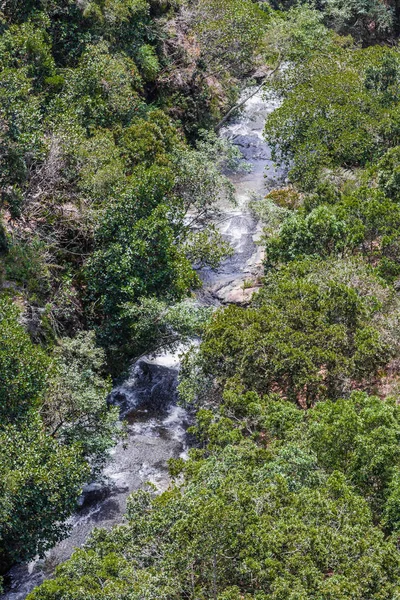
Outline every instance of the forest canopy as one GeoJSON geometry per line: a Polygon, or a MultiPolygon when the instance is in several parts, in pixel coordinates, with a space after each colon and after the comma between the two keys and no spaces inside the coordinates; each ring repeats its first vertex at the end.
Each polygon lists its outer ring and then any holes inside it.
{"type": "Polygon", "coordinates": [[[169,461],[170,485],[162,494],[149,485],[129,496],[125,522],[107,531],[99,528],[50,578],[28,595],[29,600],[242,600],[393,600],[400,597],[400,418],[399,405],[400,361],[400,56],[398,48],[400,9],[395,0],[195,0],[2,0],[0,10],[0,573],[45,553],[68,534],[68,518],[74,513],[83,485],[98,478],[123,431],[117,408],[106,402],[113,384],[138,357],[192,341],[179,370],[179,400],[193,416],[189,457],[169,461]],[[251,286],[257,290],[247,304],[206,307],[195,301],[203,267],[214,271],[233,251],[216,225],[222,205],[235,201],[231,173],[244,168],[241,153],[219,131],[228,118],[240,115],[245,91],[262,93],[276,107],[266,118],[264,137],[274,160],[287,170],[283,184],[268,182],[268,193],[250,204],[262,225],[263,273],[251,286]]]}

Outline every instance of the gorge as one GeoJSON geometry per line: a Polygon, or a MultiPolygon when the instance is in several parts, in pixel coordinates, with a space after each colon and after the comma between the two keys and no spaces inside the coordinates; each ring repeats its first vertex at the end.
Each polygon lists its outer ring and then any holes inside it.
{"type": "MultiPolygon", "coordinates": [[[[183,347],[175,353],[144,357],[132,366],[130,378],[112,391],[110,401],[121,408],[121,417],[128,421],[127,437],[111,450],[109,463],[104,472],[102,481],[85,487],[79,512],[70,519],[72,529],[70,535],[48,552],[45,559],[14,567],[9,574],[10,589],[1,596],[1,600],[23,600],[30,591],[51,575],[56,566],[69,558],[74,550],[82,546],[94,527],[109,528],[123,520],[126,509],[126,497],[149,481],[160,491],[164,491],[169,483],[167,463],[169,459],[185,456],[191,442],[185,431],[193,418],[179,405],[176,390],[180,354],[184,351],[183,347]]],[[[284,183],[285,169],[278,169],[272,161],[269,148],[263,138],[263,130],[266,116],[277,107],[276,101],[265,99],[261,91],[243,107],[240,113],[219,133],[239,148],[245,161],[252,167],[250,171],[231,176],[235,189],[235,206],[221,205],[218,225],[224,237],[234,249],[234,254],[214,270],[202,269],[203,286],[198,293],[198,302],[205,305],[218,306],[232,303],[247,304],[257,287],[262,271],[262,248],[257,244],[263,227],[249,207],[249,202],[284,183]],[[254,282],[253,286],[245,287],[243,283],[254,282]]]]}

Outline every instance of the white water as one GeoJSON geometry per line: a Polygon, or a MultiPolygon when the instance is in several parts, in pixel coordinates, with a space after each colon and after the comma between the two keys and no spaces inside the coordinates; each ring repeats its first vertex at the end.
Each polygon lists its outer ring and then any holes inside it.
{"type": "Polygon", "coordinates": [[[241,151],[246,161],[252,165],[252,172],[237,174],[231,177],[235,187],[236,206],[224,206],[221,222],[219,227],[225,238],[234,249],[234,255],[223,263],[216,271],[204,270],[202,276],[204,286],[201,296],[204,302],[216,305],[234,303],[247,303],[258,284],[259,278],[262,273],[263,251],[257,243],[260,239],[263,227],[248,207],[251,200],[256,201],[273,188],[281,185],[286,173],[275,165],[271,158],[271,151],[263,138],[264,125],[267,115],[277,108],[278,104],[275,100],[266,101],[260,91],[246,103],[243,113],[236,119],[221,131],[221,135],[234,143],[241,151]],[[244,281],[247,289],[243,289],[244,281]]]}
{"type": "MultiPolygon", "coordinates": [[[[70,520],[72,528],[70,536],[50,551],[45,559],[15,567],[10,572],[11,587],[1,600],[23,600],[30,591],[51,575],[56,565],[69,558],[74,549],[83,545],[95,526],[109,528],[123,520],[128,495],[150,481],[162,492],[169,484],[167,462],[172,457],[186,456],[189,442],[186,433],[189,417],[186,411],[176,405],[176,379],[179,367],[179,353],[167,353],[155,358],[145,358],[133,367],[130,378],[112,393],[129,422],[126,444],[120,443],[110,452],[110,461],[104,473],[105,483],[88,486],[81,508],[70,520]]],[[[272,164],[270,150],[263,140],[262,133],[267,114],[276,108],[276,102],[266,102],[259,93],[247,103],[242,114],[220,132],[240,148],[246,160],[254,166],[252,172],[233,176],[237,205],[222,207],[223,214],[219,227],[224,236],[232,245],[235,251],[233,257],[224,262],[217,271],[204,270],[201,274],[205,286],[198,298],[203,303],[216,305],[232,302],[242,303],[247,301],[253,290],[243,288],[243,282],[252,281],[257,288],[257,279],[262,271],[262,251],[257,244],[261,231],[261,226],[249,209],[249,202],[254,195],[262,196],[285,175],[272,164]]]]}

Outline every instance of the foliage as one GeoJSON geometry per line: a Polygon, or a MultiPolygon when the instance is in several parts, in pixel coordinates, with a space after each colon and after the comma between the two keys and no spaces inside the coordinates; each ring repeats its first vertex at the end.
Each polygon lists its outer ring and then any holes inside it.
{"type": "Polygon", "coordinates": [[[315,483],[319,486],[321,474],[316,468],[315,464],[328,473],[341,472],[360,495],[366,498],[373,512],[375,521],[381,523],[387,530],[398,529],[398,495],[396,490],[400,457],[398,452],[399,416],[398,406],[393,398],[383,399],[356,391],[347,398],[334,401],[328,400],[317,404],[313,410],[304,412],[274,395],[261,396],[253,392],[244,392],[241,387],[231,386],[225,390],[222,401],[217,411],[203,408],[199,410],[194,430],[201,441],[208,444],[208,448],[215,450],[249,437],[262,445],[279,448],[280,457],[289,457],[293,443],[301,446],[301,451],[289,461],[292,465],[291,475],[295,478],[311,476],[302,471],[306,456],[315,469],[311,473],[315,483]]]}
{"type": "MultiPolygon", "coordinates": [[[[120,432],[115,409],[107,407],[106,398],[111,386],[107,372],[121,373],[123,366],[137,353],[165,346],[174,348],[183,339],[200,333],[210,313],[186,300],[199,281],[193,263],[215,266],[231,251],[209,223],[220,199],[232,200],[232,189],[222,170],[240,162],[227,144],[205,131],[190,145],[183,135],[201,112],[208,125],[219,119],[226,103],[236,96],[239,82],[224,77],[224,92],[213,72],[229,67],[236,78],[251,70],[263,32],[259,9],[249,1],[230,0],[222,9],[220,38],[231,42],[229,57],[216,44],[213,51],[197,17],[191,13],[182,40],[200,48],[201,59],[182,47],[176,50],[175,24],[185,21],[185,8],[179,3],[161,3],[144,0],[98,0],[78,2],[71,0],[8,0],[0,6],[0,322],[0,465],[2,484],[0,496],[0,571],[4,571],[12,562],[28,560],[60,540],[68,529],[62,523],[71,515],[82,484],[98,474],[120,432]],[[189,82],[191,108],[179,114],[185,127],[175,118],[174,99],[182,93],[181,81],[189,82]],[[239,17],[243,41],[240,54],[232,51],[237,30],[234,14],[239,17]],[[177,81],[167,78],[171,71],[178,73],[177,81]],[[100,341],[107,353],[96,345],[100,341]]],[[[201,10],[212,10],[203,3],[201,10]]]]}
{"type": "Polygon", "coordinates": [[[80,598],[245,598],[265,599],[329,597],[342,598],[355,597],[390,598],[398,592],[396,580],[399,566],[395,546],[384,540],[381,532],[372,525],[371,516],[365,501],[356,495],[346,483],[343,475],[337,472],[329,476],[318,470],[313,457],[294,445],[282,452],[265,450],[249,442],[228,446],[211,454],[207,459],[191,459],[185,467],[186,483],[182,489],[174,488],[155,498],[142,490],[131,497],[128,510],[129,523],[110,532],[97,531],[85,550],[78,551],[71,560],[59,568],[56,579],[45,583],[29,596],[30,600],[61,598],[65,600],[80,598]],[[294,466],[302,466],[300,473],[294,466]]]}
{"type": "Polygon", "coordinates": [[[247,389],[266,393],[274,391],[302,406],[312,406],[317,399],[338,397],[353,386],[363,384],[385,365],[394,349],[389,332],[381,329],[381,315],[397,309],[391,306],[390,291],[386,292],[368,271],[353,263],[346,275],[345,268],[340,276],[341,263],[326,264],[313,261],[293,264],[266,279],[264,287],[250,308],[245,309],[235,306],[219,311],[206,330],[200,350],[200,365],[205,374],[214,376],[223,387],[228,380],[239,380],[247,389]],[[351,268],[359,271],[361,283],[351,274],[351,268]],[[376,287],[383,301],[373,295],[376,287]],[[368,279],[372,285],[368,291],[368,279]]]}
{"type": "Polygon", "coordinates": [[[186,299],[171,306],[169,303],[153,297],[146,297],[139,300],[139,303],[126,304],[126,313],[130,326],[129,332],[137,350],[141,348],[145,352],[156,352],[161,348],[175,350],[184,343],[188,343],[195,337],[200,336],[212,313],[210,308],[197,306],[192,300],[186,299]]]}
{"type": "Polygon", "coordinates": [[[64,445],[71,446],[79,444],[82,454],[89,462],[95,475],[99,473],[107,457],[107,452],[114,444],[118,435],[118,412],[116,408],[107,406],[106,398],[111,389],[111,381],[105,377],[105,353],[95,346],[94,333],[81,332],[73,339],[64,338],[54,352],[55,364],[55,372],[50,382],[46,399],[41,409],[41,414],[47,428],[51,432],[51,436],[64,445]]]}
{"type": "Polygon", "coordinates": [[[399,200],[399,147],[397,146],[388,151],[377,164],[373,168],[373,170],[376,174],[378,187],[386,194],[384,195],[393,200],[399,200]]]}
{"type": "Polygon", "coordinates": [[[117,375],[134,356],[193,341],[180,372],[180,398],[198,410],[191,432],[199,441],[187,460],[170,460],[171,487],[162,494],[140,489],[128,501],[126,522],[108,532],[99,530],[50,579],[29,596],[32,600],[131,600],[140,599],[289,600],[392,600],[400,596],[399,579],[400,476],[398,387],[399,327],[399,132],[400,60],[395,44],[364,47],[393,36],[398,26],[398,6],[376,0],[321,0],[313,2],[230,0],[28,0],[5,0],[0,13],[0,212],[0,570],[43,553],[67,533],[66,520],[73,511],[82,485],[99,472],[121,431],[115,410],[106,405],[110,371],[117,375]],[[231,251],[212,222],[234,193],[225,173],[246,167],[236,151],[209,131],[237,101],[246,76],[265,77],[265,93],[281,102],[268,119],[265,132],[275,159],[290,166],[289,185],[250,205],[265,223],[266,274],[249,308],[230,306],[214,311],[189,299],[200,282],[198,267],[216,268],[231,251]]]}
{"type": "MultiPolygon", "coordinates": [[[[386,501],[392,502],[390,495],[393,481],[398,472],[399,458],[397,446],[399,417],[398,408],[394,400],[383,401],[376,397],[368,397],[364,394],[357,393],[352,395],[350,399],[318,405],[311,415],[309,421],[311,446],[318,456],[319,464],[330,471],[339,470],[345,473],[348,479],[371,504],[375,512],[381,517],[386,501]]],[[[389,527],[398,528],[398,515],[392,513],[389,527]]]]}
{"type": "Polygon", "coordinates": [[[88,473],[79,446],[60,446],[57,441],[47,434],[39,417],[32,414],[29,422],[20,428],[15,425],[3,425],[0,431],[0,468],[1,474],[0,497],[0,567],[2,572],[14,562],[31,560],[37,553],[41,555],[67,534],[68,526],[63,522],[75,509],[77,497],[88,473]]]}
{"type": "Polygon", "coordinates": [[[20,313],[12,302],[4,298],[0,300],[0,414],[2,423],[13,422],[25,416],[29,409],[38,406],[47,384],[50,362],[47,356],[41,349],[34,346],[29,336],[18,321],[20,313]]]}
{"type": "Polygon", "coordinates": [[[307,256],[344,256],[352,254],[364,255],[368,261],[377,266],[382,274],[392,280],[400,273],[397,259],[398,233],[400,222],[399,205],[385,196],[381,190],[361,187],[350,195],[342,194],[335,204],[325,204],[323,196],[312,201],[318,205],[308,212],[307,206],[286,218],[273,234],[266,239],[266,264],[271,267],[307,256]]]}
{"type": "Polygon", "coordinates": [[[369,0],[365,1],[355,0],[348,2],[344,2],[341,0],[326,0],[323,4],[324,19],[326,24],[342,34],[350,34],[357,39],[362,40],[368,43],[384,37],[393,32],[395,23],[394,22],[395,13],[390,3],[382,3],[376,0],[369,0]]]}
{"type": "Polygon", "coordinates": [[[65,72],[62,92],[55,98],[50,106],[50,110],[62,119],[69,118],[73,115],[81,125],[89,131],[95,127],[110,127],[120,123],[128,125],[141,103],[137,92],[140,80],[134,62],[121,55],[115,54],[111,56],[106,43],[101,43],[94,46],[88,46],[81,58],[78,66],[65,72]]]}
{"type": "MultiPolygon", "coordinates": [[[[272,14],[266,29],[266,49],[267,55],[279,62],[288,62],[287,68],[293,61],[301,72],[303,62],[308,64],[312,58],[324,53],[335,52],[339,41],[333,33],[324,26],[321,14],[306,4],[294,6],[285,14],[278,12],[272,14]]],[[[285,68],[283,75],[287,72],[285,68]]]]}
{"type": "Polygon", "coordinates": [[[290,67],[282,77],[271,81],[271,87],[283,96],[283,103],[267,120],[265,134],[272,147],[275,158],[291,162],[291,177],[306,187],[312,187],[323,168],[364,166],[384,153],[388,147],[397,145],[397,106],[399,74],[399,57],[396,49],[374,47],[364,50],[336,49],[330,52],[332,61],[327,61],[325,56],[311,54],[311,60],[304,62],[297,83],[293,79],[294,72],[290,67]]]}
{"type": "Polygon", "coordinates": [[[7,243],[6,250],[3,259],[3,265],[0,264],[0,279],[6,282],[13,282],[21,290],[25,289],[32,297],[39,302],[47,297],[50,289],[50,285],[51,275],[46,255],[46,248],[39,238],[23,239],[15,239],[6,238],[7,243]]]}
{"type": "MultiPolygon", "coordinates": [[[[215,137],[203,135],[196,150],[187,145],[179,124],[166,115],[179,85],[167,83],[162,77],[170,68],[184,71],[187,67],[169,54],[175,38],[169,26],[184,8],[179,6],[154,5],[146,0],[74,2],[70,0],[24,3],[14,0],[4,5],[0,43],[2,111],[0,115],[1,205],[12,239],[19,240],[26,251],[30,253],[31,237],[42,247],[47,276],[45,290],[24,283],[23,291],[27,301],[48,307],[56,332],[74,333],[89,322],[104,320],[106,314],[93,316],[92,303],[83,301],[87,296],[83,270],[85,262],[92,263],[109,250],[99,246],[104,217],[109,218],[108,207],[127,195],[133,198],[137,185],[144,191],[150,175],[146,170],[156,166],[165,168],[164,176],[171,181],[169,199],[156,199],[153,209],[162,204],[149,226],[148,235],[159,220],[164,222],[160,243],[170,255],[160,265],[160,293],[172,300],[185,294],[197,279],[191,272],[187,256],[209,260],[220,240],[203,231],[184,248],[184,237],[191,228],[171,227],[171,212],[179,205],[180,214],[196,205],[203,230],[217,199],[232,194],[220,168],[229,152],[215,137]],[[60,318],[60,291],[65,280],[70,281],[76,296],[74,313],[67,319],[60,318]],[[178,264],[189,272],[176,285],[180,290],[173,290],[178,264]]],[[[242,17],[244,53],[248,69],[263,31],[257,17],[261,12],[248,0],[232,0],[224,9],[222,35],[232,36],[235,23],[231,15],[239,10],[242,17]]],[[[218,47],[207,68],[199,67],[202,75],[193,79],[195,106],[206,96],[215,100],[213,107],[203,108],[210,119],[219,117],[218,106],[224,101],[217,98],[205,73],[216,68],[222,50],[218,47]]],[[[200,29],[195,31],[196,18],[191,14],[187,37],[197,36],[196,44],[202,45],[200,29]]],[[[10,272],[12,285],[20,285],[20,274],[17,269],[10,272]]],[[[19,247],[19,242],[9,250],[7,269],[19,247]]],[[[197,69],[190,51],[182,61],[197,69]]],[[[117,321],[112,334],[117,338],[120,327],[117,321]]],[[[134,216],[133,225],[143,217],[139,211],[134,216]]],[[[122,292],[117,304],[122,305],[127,301],[122,292]]],[[[144,246],[132,233],[132,243],[144,246]]],[[[180,118],[189,120],[189,111],[184,111],[180,118]]],[[[201,224],[197,218],[191,226],[198,228],[201,224]]],[[[33,283],[34,278],[29,272],[25,278],[33,283]]],[[[65,305],[65,313],[71,312],[71,306],[65,305]]],[[[141,297],[148,292],[141,289],[141,297]]]]}
{"type": "MultiPolygon", "coordinates": [[[[343,35],[351,35],[358,41],[369,44],[393,35],[397,19],[394,3],[390,2],[383,3],[378,0],[352,0],[344,2],[343,0],[303,0],[301,4],[318,10],[325,25],[343,35]]],[[[268,0],[274,9],[283,10],[293,9],[297,3],[292,0],[268,0]]]]}
{"type": "Polygon", "coordinates": [[[125,354],[133,354],[131,349],[122,347],[121,343],[135,344],[130,335],[130,312],[125,309],[127,304],[136,303],[144,296],[154,296],[160,299],[181,300],[197,280],[189,262],[176,244],[179,238],[179,227],[183,228],[183,222],[173,222],[168,207],[162,204],[147,212],[147,216],[135,218],[141,204],[146,215],[146,204],[164,199],[165,187],[169,185],[162,170],[158,170],[157,179],[152,179],[156,171],[154,169],[146,187],[142,184],[142,189],[137,190],[136,194],[117,202],[109,208],[104,221],[105,225],[99,233],[103,250],[96,251],[88,266],[88,281],[94,294],[94,300],[100,300],[102,312],[106,318],[102,326],[101,335],[109,350],[118,352],[117,360],[125,354]]]}
{"type": "Polygon", "coordinates": [[[138,120],[124,132],[121,142],[124,159],[130,174],[126,189],[117,199],[112,201],[101,217],[101,222],[96,233],[96,248],[86,267],[90,306],[96,307],[92,317],[99,325],[99,339],[119,366],[123,360],[140,354],[161,339],[148,337],[153,328],[146,329],[146,336],[139,333],[145,329],[137,321],[142,311],[140,306],[146,298],[168,303],[181,302],[200,282],[192,264],[211,264],[214,268],[230,253],[230,249],[213,227],[208,224],[221,198],[232,199],[232,189],[227,179],[220,173],[224,161],[230,161],[236,158],[225,145],[208,136],[199,141],[198,150],[192,150],[185,146],[172,122],[160,111],[152,111],[143,119],[138,120]]]}
{"type": "Polygon", "coordinates": [[[118,415],[106,406],[105,397],[109,390],[109,383],[101,374],[104,364],[104,353],[94,347],[93,336],[82,334],[75,340],[65,340],[56,352],[52,361],[40,347],[35,346],[20,323],[21,314],[10,300],[3,298],[0,302],[0,348],[0,397],[1,401],[0,452],[1,483],[0,488],[0,568],[2,572],[16,562],[29,560],[52,546],[66,535],[68,527],[64,522],[74,510],[81,487],[90,475],[89,464],[95,472],[100,468],[106,452],[116,439],[118,415]]]}
{"type": "Polygon", "coordinates": [[[241,76],[250,70],[254,62],[254,54],[259,52],[263,37],[263,25],[266,21],[266,17],[256,4],[248,0],[232,0],[228,3],[221,0],[202,0],[195,2],[189,1],[189,5],[193,13],[194,29],[198,37],[202,51],[199,61],[199,65],[203,70],[211,64],[220,71],[228,70],[231,74],[241,76]]]}

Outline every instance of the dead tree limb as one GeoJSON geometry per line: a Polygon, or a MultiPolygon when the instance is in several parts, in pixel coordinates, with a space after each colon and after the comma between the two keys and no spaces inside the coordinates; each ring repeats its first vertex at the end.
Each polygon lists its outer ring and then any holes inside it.
{"type": "Polygon", "coordinates": [[[249,96],[242,100],[231,108],[220,121],[215,127],[216,134],[220,129],[226,122],[235,112],[241,108],[253,97],[261,90],[264,85],[266,80],[271,78],[279,69],[281,65],[280,61],[277,66],[268,74],[263,78],[262,83],[258,86],[256,88],[249,96]]]}

